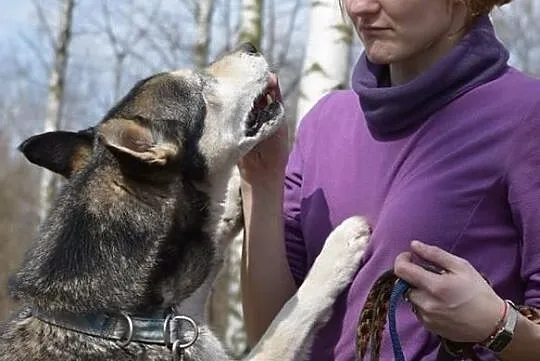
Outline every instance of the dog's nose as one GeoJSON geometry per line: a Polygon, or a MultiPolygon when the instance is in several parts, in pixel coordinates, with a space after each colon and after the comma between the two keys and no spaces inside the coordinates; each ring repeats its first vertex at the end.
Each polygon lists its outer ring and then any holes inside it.
{"type": "Polygon", "coordinates": [[[247,54],[252,55],[259,55],[259,51],[258,50],[252,43],[248,42],[247,42],[240,45],[239,50],[247,54]]]}

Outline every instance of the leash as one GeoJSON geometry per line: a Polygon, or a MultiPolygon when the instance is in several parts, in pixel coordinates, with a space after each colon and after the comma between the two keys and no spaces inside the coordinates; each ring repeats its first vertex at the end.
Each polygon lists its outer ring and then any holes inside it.
{"type": "Polygon", "coordinates": [[[410,288],[410,285],[405,281],[399,278],[395,283],[392,289],[389,304],[388,315],[389,329],[394,357],[394,361],[405,361],[405,358],[402,349],[396,324],[396,313],[397,307],[405,294],[410,288]]]}
{"type": "MultiPolygon", "coordinates": [[[[388,316],[389,330],[395,361],[406,361],[403,352],[397,329],[396,320],[396,312],[400,301],[404,300],[404,296],[411,288],[410,284],[403,280],[398,278],[393,285],[390,297],[388,309],[388,316]]],[[[441,274],[445,271],[437,267],[429,264],[420,265],[426,270],[437,274],[441,274]]]]}

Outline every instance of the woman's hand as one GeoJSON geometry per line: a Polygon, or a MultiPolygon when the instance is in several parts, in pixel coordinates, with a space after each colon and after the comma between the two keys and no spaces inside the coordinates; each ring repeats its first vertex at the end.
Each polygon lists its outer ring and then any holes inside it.
{"type": "Polygon", "coordinates": [[[249,183],[257,182],[257,180],[267,177],[273,178],[278,177],[281,183],[288,158],[288,131],[286,121],[272,136],[257,145],[247,154],[241,159],[238,165],[243,180],[249,183]]]}
{"type": "Polygon", "coordinates": [[[426,328],[446,339],[457,342],[480,342],[484,340],[492,333],[504,314],[505,302],[493,290],[480,273],[476,271],[470,263],[437,247],[428,245],[414,240],[411,244],[411,252],[402,253],[396,258],[394,269],[396,275],[406,281],[413,287],[407,296],[418,318],[426,328]],[[416,256],[443,269],[442,274],[432,273],[412,261],[416,256]]]}

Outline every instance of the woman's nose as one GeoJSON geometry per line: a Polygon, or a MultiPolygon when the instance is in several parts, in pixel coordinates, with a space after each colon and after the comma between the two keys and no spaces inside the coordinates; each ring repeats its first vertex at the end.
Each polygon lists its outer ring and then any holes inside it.
{"type": "Polygon", "coordinates": [[[376,13],[380,10],[381,4],[379,0],[345,0],[345,6],[349,14],[353,16],[364,16],[376,13]]]}

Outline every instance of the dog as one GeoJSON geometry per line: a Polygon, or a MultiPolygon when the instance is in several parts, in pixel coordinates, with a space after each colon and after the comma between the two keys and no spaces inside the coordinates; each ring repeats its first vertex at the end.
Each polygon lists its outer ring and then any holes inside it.
{"type": "MultiPolygon", "coordinates": [[[[219,59],[203,70],[181,70],[157,74],[139,82],[95,126],[78,132],[58,131],[35,135],[22,143],[20,149],[29,161],[64,176],[66,180],[41,227],[38,239],[28,250],[20,267],[9,280],[10,295],[22,305],[0,328],[0,361],[113,361],[209,361],[230,360],[227,352],[208,326],[205,317],[206,302],[223,260],[225,249],[241,225],[238,178],[231,176],[239,160],[256,145],[274,133],[284,122],[284,109],[279,97],[276,77],[262,55],[249,43],[219,59]]],[[[245,359],[252,361],[302,360],[306,357],[314,331],[329,318],[334,300],[347,286],[358,269],[369,235],[369,228],[361,217],[348,218],[330,234],[320,256],[296,294],[285,305],[260,341],[245,359]]]]}

